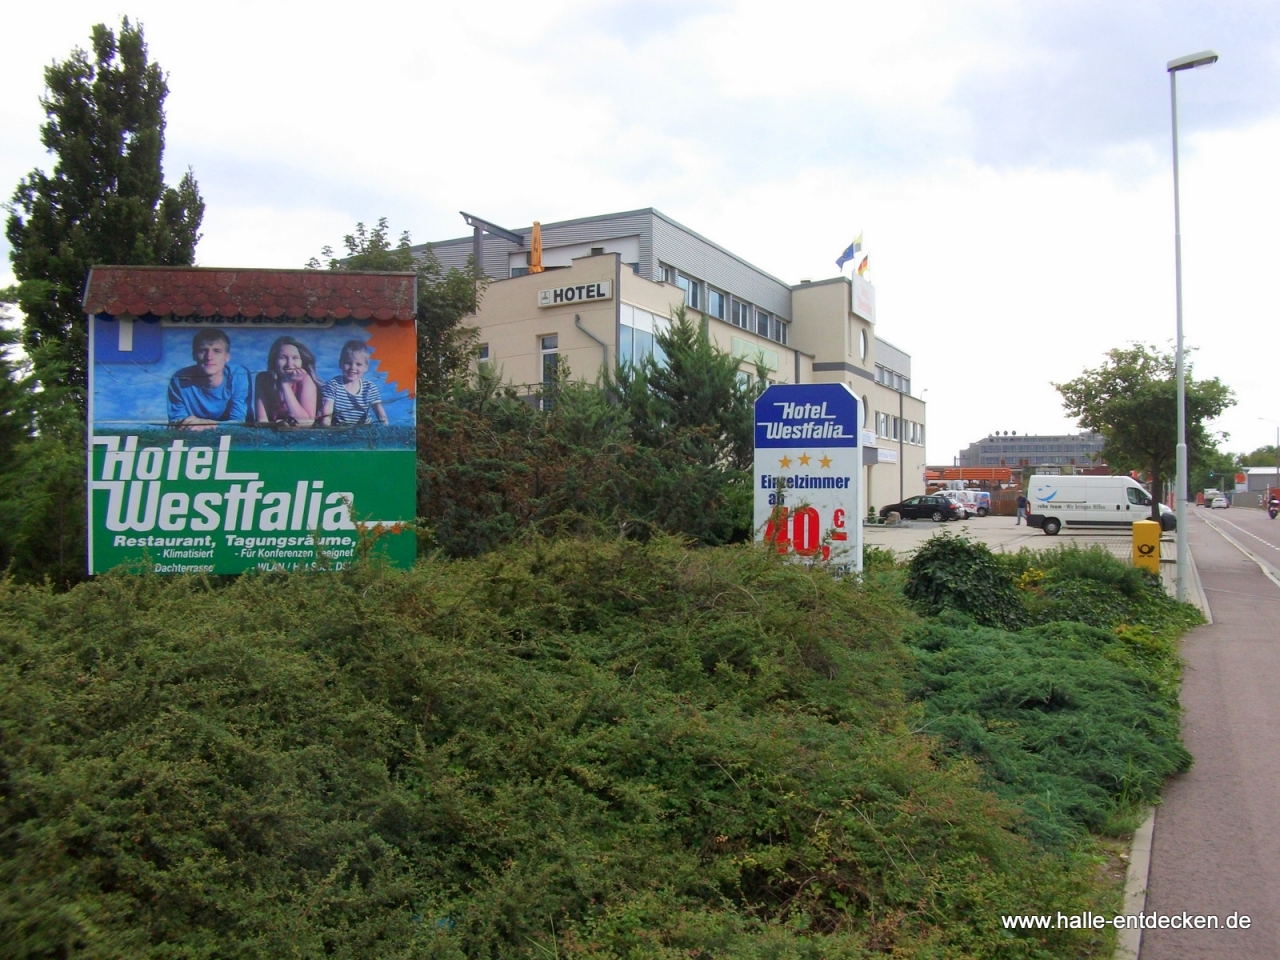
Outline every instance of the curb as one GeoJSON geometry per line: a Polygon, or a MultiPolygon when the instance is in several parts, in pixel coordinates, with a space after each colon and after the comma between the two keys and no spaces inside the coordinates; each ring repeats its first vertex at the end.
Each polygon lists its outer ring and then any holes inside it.
{"type": "MultiPolygon", "coordinates": [[[[1156,807],[1149,807],[1145,819],[1135,832],[1131,846],[1125,885],[1124,914],[1131,916],[1144,913],[1156,812],[1156,807]]],[[[1142,930],[1126,928],[1119,932],[1113,960],[1137,960],[1140,956],[1142,930]]]]}
{"type": "Polygon", "coordinates": [[[1188,591],[1190,595],[1189,599],[1200,611],[1205,618],[1207,624],[1212,626],[1213,622],[1211,610],[1202,584],[1194,558],[1193,552],[1188,545],[1187,553],[1188,567],[1188,591]]]}

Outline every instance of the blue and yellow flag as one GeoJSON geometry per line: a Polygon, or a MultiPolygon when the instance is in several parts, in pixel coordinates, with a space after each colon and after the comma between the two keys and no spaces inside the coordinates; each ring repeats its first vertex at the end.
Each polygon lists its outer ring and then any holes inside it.
{"type": "Polygon", "coordinates": [[[842,269],[844,264],[854,259],[862,247],[862,234],[860,233],[846,249],[836,261],[837,268],[842,269]]]}

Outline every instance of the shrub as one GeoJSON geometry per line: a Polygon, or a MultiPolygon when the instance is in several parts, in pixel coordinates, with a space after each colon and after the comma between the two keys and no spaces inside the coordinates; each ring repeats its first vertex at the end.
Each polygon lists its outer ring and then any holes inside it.
{"type": "Polygon", "coordinates": [[[930,732],[940,737],[947,754],[976,759],[1001,795],[1023,806],[1023,830],[1044,844],[1070,843],[1087,829],[1105,829],[1134,803],[1155,801],[1166,777],[1190,766],[1190,757],[1181,742],[1176,689],[1179,661],[1175,646],[1140,627],[1114,633],[1076,623],[1055,623],[1015,633],[979,628],[954,617],[919,624],[912,642],[917,651],[918,685],[911,693],[922,702],[930,732]]]}
{"type": "Polygon", "coordinates": [[[1168,595],[1158,577],[1119,558],[1099,546],[1083,549],[1074,545],[1036,554],[1025,550],[1005,559],[1007,569],[1019,574],[1017,582],[1025,609],[1025,621],[1030,624],[1043,624],[1058,621],[1075,621],[1106,629],[1114,629],[1123,626],[1141,626],[1166,639],[1171,639],[1204,620],[1192,605],[1179,603],[1168,595]]]}
{"type": "Polygon", "coordinates": [[[909,564],[904,590],[907,597],[930,615],[950,608],[967,614],[982,625],[1016,628],[1022,617],[1021,605],[1010,570],[985,545],[960,537],[940,534],[933,537],[917,550],[909,564]]]}
{"type": "Polygon", "coordinates": [[[0,937],[7,956],[256,957],[820,957],[1011,957],[1092,955],[1104,934],[1078,931],[1001,931],[998,914],[1111,909],[1088,861],[1038,850],[1013,831],[1015,812],[979,785],[972,763],[936,763],[929,741],[911,732],[901,686],[908,655],[900,632],[911,619],[895,597],[743,547],[691,551],[681,544],[561,540],[500,549],[476,561],[428,561],[405,573],[363,566],[337,574],[245,576],[223,584],[198,578],[106,576],[64,594],[0,581],[0,937]]]}

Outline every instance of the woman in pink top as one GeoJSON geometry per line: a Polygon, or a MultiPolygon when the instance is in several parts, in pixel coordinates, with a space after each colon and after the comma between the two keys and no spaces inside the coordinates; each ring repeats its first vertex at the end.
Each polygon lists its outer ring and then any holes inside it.
{"type": "Polygon", "coordinates": [[[319,404],[320,382],[316,372],[316,358],[310,349],[292,336],[281,336],[271,346],[268,356],[267,370],[257,375],[255,386],[255,416],[258,423],[286,423],[301,426],[312,426],[316,421],[319,404]]]}

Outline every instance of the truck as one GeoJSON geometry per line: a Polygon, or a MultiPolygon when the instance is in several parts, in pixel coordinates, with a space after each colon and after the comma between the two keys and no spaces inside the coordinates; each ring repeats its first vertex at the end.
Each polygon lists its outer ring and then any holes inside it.
{"type": "MultiPolygon", "coordinates": [[[[1128,529],[1136,521],[1150,519],[1152,499],[1148,491],[1130,476],[1071,476],[1033,475],[1027,484],[1028,524],[1048,535],[1056,535],[1064,527],[1091,529],[1128,529]]],[[[1175,513],[1163,504],[1159,506],[1161,529],[1168,532],[1176,528],[1175,513]]]]}

